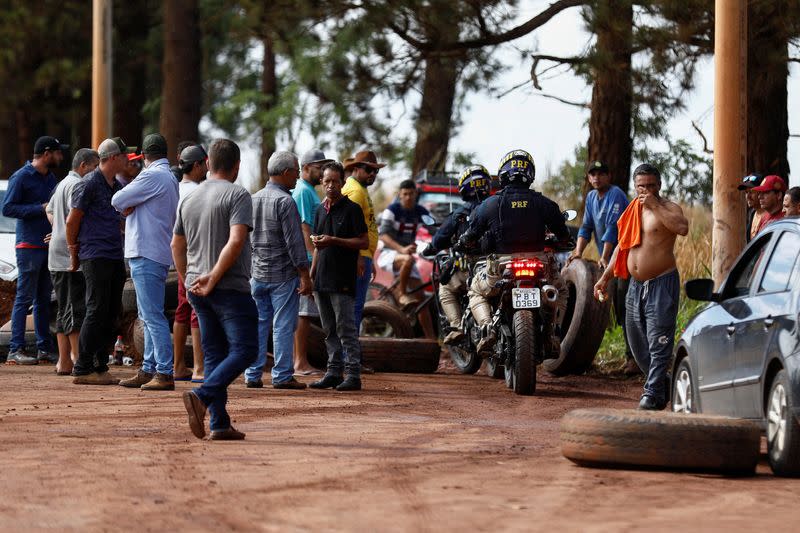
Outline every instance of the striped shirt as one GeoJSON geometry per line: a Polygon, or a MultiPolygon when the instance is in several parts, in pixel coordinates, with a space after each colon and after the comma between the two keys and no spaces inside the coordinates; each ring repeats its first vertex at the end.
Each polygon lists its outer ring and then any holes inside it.
{"type": "Polygon", "coordinates": [[[308,268],[309,264],[302,232],[300,215],[288,188],[270,181],[264,188],[253,195],[252,276],[257,281],[272,283],[288,281],[298,276],[298,268],[308,268]]]}

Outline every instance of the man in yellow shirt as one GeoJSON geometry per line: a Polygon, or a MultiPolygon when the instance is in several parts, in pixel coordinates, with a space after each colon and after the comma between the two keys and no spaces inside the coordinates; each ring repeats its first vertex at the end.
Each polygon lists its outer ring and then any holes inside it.
{"type": "Polygon", "coordinates": [[[358,263],[354,318],[357,331],[360,330],[363,309],[369,284],[374,274],[373,260],[378,241],[378,230],[373,205],[367,189],[371,185],[375,182],[379,169],[384,167],[386,163],[378,163],[375,153],[371,151],[357,152],[354,157],[345,159],[344,164],[345,172],[350,174],[342,190],[342,194],[361,207],[368,228],[369,248],[365,250],[361,250],[358,263]]]}

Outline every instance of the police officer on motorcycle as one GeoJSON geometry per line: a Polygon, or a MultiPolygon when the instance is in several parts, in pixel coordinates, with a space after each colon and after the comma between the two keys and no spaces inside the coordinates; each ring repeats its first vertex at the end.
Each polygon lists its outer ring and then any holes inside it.
{"type": "MultiPolygon", "coordinates": [[[[491,175],[483,165],[472,165],[464,170],[460,176],[457,189],[465,203],[449,215],[433,237],[431,242],[422,253],[426,256],[431,256],[454,245],[468,227],[470,215],[479,204],[490,195],[491,185],[491,175]]],[[[438,291],[439,302],[450,326],[449,331],[442,341],[446,344],[456,344],[465,336],[461,327],[462,311],[459,300],[466,291],[467,273],[458,267],[451,258],[447,263],[447,271],[441,271],[441,284],[438,291]]]]}
{"type": "MultiPolygon", "coordinates": [[[[557,204],[540,193],[530,189],[535,177],[535,166],[532,156],[524,150],[514,150],[504,156],[498,173],[503,190],[482,203],[474,212],[467,230],[460,240],[459,247],[463,244],[469,246],[482,236],[481,254],[507,254],[541,252],[544,248],[547,229],[553,233],[561,244],[570,243],[570,236],[562,212],[557,204]]],[[[495,335],[491,326],[492,308],[487,298],[491,296],[502,273],[493,271],[491,262],[476,268],[468,293],[470,309],[476,321],[481,327],[482,337],[476,348],[479,353],[490,350],[495,342],[495,335]]],[[[555,347],[558,341],[553,337],[551,324],[548,332],[555,347]]]]}

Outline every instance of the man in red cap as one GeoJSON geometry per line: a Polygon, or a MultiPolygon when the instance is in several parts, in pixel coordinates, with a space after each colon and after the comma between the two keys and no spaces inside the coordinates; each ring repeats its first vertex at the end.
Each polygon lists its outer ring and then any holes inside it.
{"type": "Polygon", "coordinates": [[[783,209],[783,197],[786,190],[786,183],[780,176],[774,175],[767,175],[759,186],[753,188],[759,195],[759,203],[764,212],[756,232],[756,234],[773,221],[778,220],[784,217],[783,209]]]}

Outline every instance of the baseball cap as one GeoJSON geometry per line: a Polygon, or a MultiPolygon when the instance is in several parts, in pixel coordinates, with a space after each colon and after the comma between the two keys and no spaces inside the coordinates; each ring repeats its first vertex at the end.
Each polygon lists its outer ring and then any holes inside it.
{"type": "Polygon", "coordinates": [[[101,142],[98,148],[98,153],[101,159],[104,159],[117,154],[128,154],[136,152],[136,147],[128,147],[120,137],[115,137],[113,138],[107,139],[101,142]]]}
{"type": "Polygon", "coordinates": [[[137,161],[143,159],[143,154],[139,153],[128,153],[127,156],[128,161],[137,161]]]}
{"type": "Polygon", "coordinates": [[[143,141],[142,148],[142,153],[146,155],[165,155],[167,152],[167,143],[164,137],[158,133],[154,133],[146,136],[143,141]]]}
{"type": "Polygon", "coordinates": [[[785,192],[787,188],[784,180],[780,176],[774,175],[769,175],[764,177],[763,181],[760,186],[753,187],[752,191],[753,190],[759,192],[766,192],[775,190],[776,191],[785,192]]]}
{"type": "Polygon", "coordinates": [[[43,136],[38,138],[34,145],[34,154],[42,154],[49,149],[51,151],[58,150],[66,151],[70,149],[68,144],[62,144],[57,138],[50,136],[43,136]]]}
{"type": "Polygon", "coordinates": [[[744,177],[741,184],[736,188],[739,190],[746,190],[760,185],[764,179],[762,175],[754,173],[744,177]]]}
{"type": "Polygon", "coordinates": [[[587,167],[586,173],[590,173],[594,172],[609,173],[609,167],[604,163],[600,161],[592,161],[587,167]]]}
{"type": "Polygon", "coordinates": [[[180,154],[179,158],[181,163],[191,163],[205,160],[207,158],[207,154],[203,147],[199,145],[193,145],[185,148],[180,154]]]}
{"type": "Polygon", "coordinates": [[[301,168],[306,165],[316,163],[322,164],[333,161],[332,159],[326,158],[323,151],[318,149],[311,149],[303,154],[300,160],[300,166],[301,168]]]}

